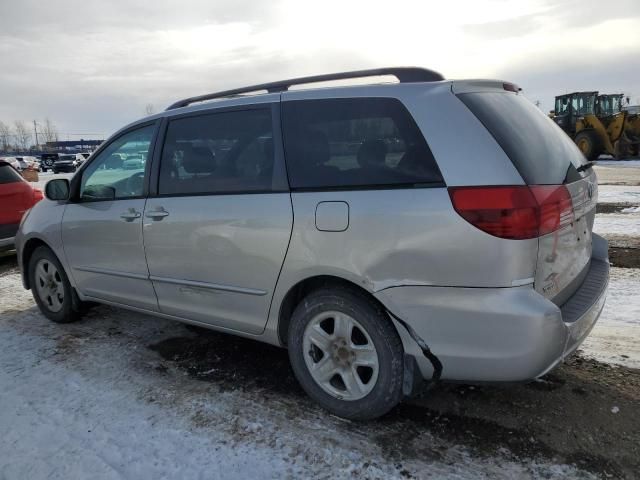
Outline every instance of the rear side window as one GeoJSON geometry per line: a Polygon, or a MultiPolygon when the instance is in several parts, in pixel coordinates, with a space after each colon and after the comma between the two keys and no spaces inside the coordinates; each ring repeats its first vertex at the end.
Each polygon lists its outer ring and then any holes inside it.
{"type": "Polygon", "coordinates": [[[534,105],[522,96],[504,92],[459,93],[460,99],[482,123],[493,136],[513,163],[525,182],[531,185],[558,185],[577,180],[586,174],[577,172],[576,168],[585,162],[584,156],[569,137],[549,118],[534,105]]]}
{"type": "Polygon", "coordinates": [[[169,122],[162,155],[159,184],[159,194],[164,195],[259,192],[273,191],[274,182],[274,149],[271,109],[220,112],[176,119],[169,122]]]}
{"type": "Polygon", "coordinates": [[[0,184],[14,183],[22,180],[22,178],[18,172],[10,165],[6,164],[0,164],[0,184]]]}
{"type": "Polygon", "coordinates": [[[291,188],[313,189],[332,188],[403,186],[415,186],[441,184],[442,178],[433,156],[425,140],[410,114],[399,100],[386,98],[355,98],[289,101],[282,103],[285,151],[291,188]]]}

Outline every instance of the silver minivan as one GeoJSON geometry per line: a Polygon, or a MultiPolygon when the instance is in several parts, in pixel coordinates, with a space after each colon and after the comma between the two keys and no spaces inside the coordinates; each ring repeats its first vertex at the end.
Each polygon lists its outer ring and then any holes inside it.
{"type": "Polygon", "coordinates": [[[609,270],[606,241],[592,233],[597,197],[596,176],[573,142],[511,83],[490,80],[448,81],[436,72],[415,68],[390,68],[295,79],[189,98],[120,130],[101,146],[70,180],[56,179],[46,185],[46,197],[25,216],[16,239],[23,280],[45,316],[58,323],[77,320],[89,302],[99,302],[248,337],[287,348],[294,373],[307,394],[332,413],[351,419],[376,418],[421,387],[441,381],[472,382],[521,382],[542,376],[575,350],[589,333],[604,306],[609,270]],[[382,75],[397,77],[396,83],[299,89],[295,85],[382,75]],[[147,161],[123,169],[121,159],[142,152],[147,161]]]}

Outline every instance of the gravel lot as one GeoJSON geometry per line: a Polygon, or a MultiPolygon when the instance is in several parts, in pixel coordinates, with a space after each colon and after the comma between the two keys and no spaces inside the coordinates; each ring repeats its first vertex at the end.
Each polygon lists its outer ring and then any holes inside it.
{"type": "Polygon", "coordinates": [[[633,185],[640,185],[640,169],[607,163],[596,168],[601,184],[597,230],[611,241],[612,276],[609,297],[601,320],[577,355],[539,381],[527,385],[495,386],[443,385],[427,394],[405,402],[381,420],[360,425],[327,415],[305,396],[293,378],[285,351],[255,342],[103,306],[93,308],[82,322],[69,325],[53,325],[38,313],[29,292],[22,290],[13,254],[0,257],[0,479],[45,478],[309,478],[636,478],[640,469],[640,278],[638,267],[639,235],[623,225],[639,224],[640,212],[621,212],[637,205],[633,185]],[[608,178],[618,186],[607,187],[608,178]]]}

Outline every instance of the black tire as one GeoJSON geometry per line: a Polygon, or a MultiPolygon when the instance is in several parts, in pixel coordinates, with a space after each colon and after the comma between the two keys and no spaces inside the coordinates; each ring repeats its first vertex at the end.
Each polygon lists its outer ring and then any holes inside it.
{"type": "Polygon", "coordinates": [[[58,174],[59,173],[56,169],[52,169],[52,173],[54,174],[58,174]]]}
{"type": "Polygon", "coordinates": [[[74,308],[74,297],[75,293],[61,264],[53,252],[48,247],[42,246],[36,249],[30,257],[28,266],[30,286],[34,299],[40,310],[47,318],[57,323],[70,323],[79,320],[81,317],[80,301],[75,301],[76,305],[74,308]],[[61,309],[57,311],[53,311],[51,307],[39,296],[37,285],[36,267],[41,260],[49,261],[56,268],[63,292],[63,297],[61,309]]]}
{"type": "Polygon", "coordinates": [[[616,160],[623,160],[633,156],[633,149],[631,143],[626,139],[624,135],[615,143],[614,156],[616,160]]]}
{"type": "Polygon", "coordinates": [[[602,140],[599,135],[595,130],[582,130],[575,136],[574,141],[586,158],[590,161],[596,160],[603,151],[603,147],[602,140]]]}
{"type": "Polygon", "coordinates": [[[335,415],[352,420],[366,420],[378,418],[388,412],[401,401],[404,364],[404,351],[400,337],[384,310],[377,302],[356,290],[343,287],[332,287],[318,290],[305,297],[296,308],[292,316],[288,333],[288,350],[290,360],[295,376],[306,393],[324,408],[335,415]],[[363,398],[351,400],[343,400],[329,393],[313,378],[305,361],[305,355],[313,355],[310,351],[305,353],[303,347],[305,330],[308,324],[322,312],[338,311],[355,319],[366,331],[375,346],[378,358],[378,370],[377,379],[371,391],[363,398]]]}

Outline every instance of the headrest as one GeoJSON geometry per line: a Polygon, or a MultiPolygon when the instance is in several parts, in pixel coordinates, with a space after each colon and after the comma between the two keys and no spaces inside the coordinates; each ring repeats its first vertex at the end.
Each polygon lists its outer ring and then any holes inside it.
{"type": "Polygon", "coordinates": [[[184,148],[182,162],[182,166],[187,173],[193,174],[212,173],[216,168],[215,155],[207,147],[199,146],[189,146],[184,148]]]}
{"type": "Polygon", "coordinates": [[[357,159],[358,163],[361,167],[370,166],[383,166],[385,163],[387,151],[387,147],[383,140],[376,139],[374,140],[367,140],[362,143],[357,154],[357,159]]]}

